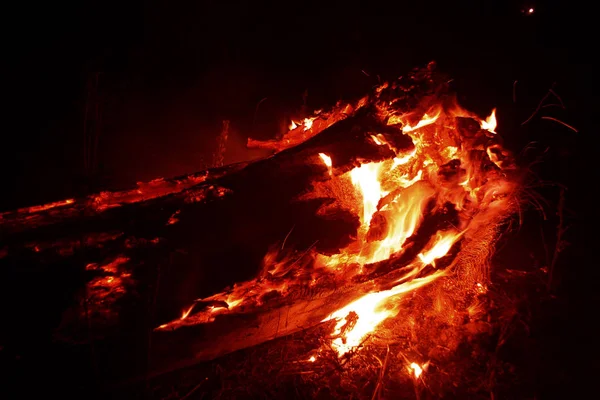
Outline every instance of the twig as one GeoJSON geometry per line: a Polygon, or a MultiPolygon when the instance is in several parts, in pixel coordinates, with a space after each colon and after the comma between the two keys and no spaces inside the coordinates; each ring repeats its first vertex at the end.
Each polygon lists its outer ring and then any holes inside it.
{"type": "Polygon", "coordinates": [[[578,133],[578,130],[575,128],[555,118],[546,116],[542,116],[541,119],[551,120],[561,124],[566,127],[572,130],[577,133],[578,133]]]}
{"type": "Polygon", "coordinates": [[[309,252],[318,242],[318,240],[317,240],[304,251],[290,266],[289,268],[291,268],[293,266],[309,252]]]}
{"type": "Polygon", "coordinates": [[[381,368],[378,380],[376,386],[375,390],[371,399],[374,400],[379,397],[379,393],[383,385],[383,380],[387,366],[390,350],[389,351],[389,346],[388,344],[387,349],[386,356],[382,365],[381,368]]]}
{"type": "Polygon", "coordinates": [[[295,225],[293,225],[293,226],[284,239],[283,243],[282,244],[281,249],[282,251],[288,238],[294,229],[295,227],[295,225]]]}
{"type": "Polygon", "coordinates": [[[544,105],[540,108],[558,107],[562,109],[564,109],[564,106],[560,105],[562,104],[551,103],[549,104],[544,105]]]}
{"type": "Polygon", "coordinates": [[[548,97],[552,94],[551,90],[551,88],[541,100],[538,105],[534,111],[521,125],[525,125],[527,123],[537,114],[548,97]]]}
{"type": "Polygon", "coordinates": [[[206,379],[202,381],[193,388],[192,389],[192,390],[182,397],[181,396],[180,400],[185,400],[189,398],[194,392],[200,388],[202,384],[208,380],[208,378],[204,378],[206,379]]]}

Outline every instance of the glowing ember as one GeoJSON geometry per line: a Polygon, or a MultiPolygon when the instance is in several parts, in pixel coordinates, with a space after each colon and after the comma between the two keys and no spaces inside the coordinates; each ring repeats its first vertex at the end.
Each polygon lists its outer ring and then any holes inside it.
{"type": "Polygon", "coordinates": [[[188,308],[188,309],[183,311],[181,318],[181,320],[182,320],[186,319],[194,307],[194,305],[193,305],[188,308]]]}
{"type": "Polygon", "coordinates": [[[311,356],[308,361],[310,362],[314,362],[316,361],[316,357],[315,356],[311,356]]]}
{"type": "Polygon", "coordinates": [[[289,129],[290,131],[296,129],[298,125],[292,120],[289,126],[289,129]]]}
{"type": "Polygon", "coordinates": [[[320,158],[321,158],[326,166],[330,169],[332,168],[332,161],[330,157],[326,154],[322,153],[319,153],[320,158]]]}
{"type": "Polygon", "coordinates": [[[42,205],[35,206],[19,209],[18,212],[27,213],[34,213],[48,210],[69,205],[73,204],[76,201],[73,199],[67,199],[62,201],[58,201],[42,205]]]}

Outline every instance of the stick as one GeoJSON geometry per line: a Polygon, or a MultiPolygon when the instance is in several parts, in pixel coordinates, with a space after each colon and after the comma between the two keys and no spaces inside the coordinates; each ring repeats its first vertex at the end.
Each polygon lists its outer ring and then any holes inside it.
{"type": "Polygon", "coordinates": [[[198,390],[205,381],[209,379],[208,378],[204,378],[206,379],[204,380],[195,386],[192,390],[182,397],[181,396],[180,400],[185,400],[189,398],[196,390],[198,390]]]}
{"type": "Polygon", "coordinates": [[[294,229],[295,227],[295,225],[293,225],[291,229],[288,233],[284,239],[284,240],[282,244],[281,248],[283,251],[283,249],[288,238],[294,229]]]}
{"type": "Polygon", "coordinates": [[[378,380],[376,386],[375,390],[371,399],[374,400],[379,397],[379,393],[383,385],[383,380],[389,357],[389,345],[387,348],[386,356],[382,365],[381,368],[378,380]]]}
{"type": "Polygon", "coordinates": [[[551,120],[561,124],[566,127],[572,130],[577,133],[578,133],[578,130],[575,128],[555,118],[546,116],[542,116],[541,119],[551,120]]]}

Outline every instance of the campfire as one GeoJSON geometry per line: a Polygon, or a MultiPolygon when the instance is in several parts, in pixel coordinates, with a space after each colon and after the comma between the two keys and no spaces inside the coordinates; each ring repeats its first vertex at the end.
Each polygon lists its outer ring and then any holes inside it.
{"type": "MultiPolygon", "coordinates": [[[[269,149],[274,153],[266,159],[223,167],[172,180],[159,179],[130,191],[100,194],[2,214],[0,221],[13,235],[24,235],[21,245],[12,243],[1,250],[3,259],[30,254],[53,254],[52,262],[67,257],[90,275],[85,291],[85,300],[63,317],[62,332],[75,332],[78,318],[98,327],[116,325],[124,298],[142,284],[142,268],[157,264],[156,253],[190,254],[185,271],[161,267],[155,286],[171,285],[165,305],[154,319],[151,369],[157,373],[219,357],[279,338],[306,334],[307,351],[296,355],[300,370],[344,362],[358,356],[378,359],[381,377],[393,357],[396,370],[417,387],[428,380],[428,370],[441,368],[440,362],[450,360],[472,336],[488,332],[490,261],[504,225],[517,211],[523,176],[511,153],[503,147],[502,126],[497,126],[496,109],[479,116],[461,107],[443,78],[429,67],[377,87],[363,98],[315,112],[312,116],[291,123],[289,132],[278,140],[248,142],[249,147],[269,149]],[[193,270],[214,243],[228,244],[225,235],[237,229],[243,232],[234,239],[262,252],[261,263],[242,280],[235,273],[207,284],[182,276],[166,279],[193,270]],[[207,218],[218,212],[231,214],[221,225],[207,218]],[[58,224],[63,235],[58,239],[43,232],[58,224]],[[196,233],[211,228],[224,233],[212,242],[209,233],[196,233]],[[186,296],[174,296],[186,281],[186,296]]],[[[225,261],[210,268],[235,270],[236,266],[225,261]]],[[[210,263],[226,254],[216,252],[210,263]]],[[[374,390],[382,392],[380,377],[374,390]]]]}
{"type": "MultiPolygon", "coordinates": [[[[496,128],[495,109],[484,119],[460,107],[452,96],[436,94],[425,96],[415,108],[408,110],[399,105],[395,94],[404,90],[400,82],[381,85],[370,95],[353,104],[341,106],[328,113],[321,112],[301,123],[293,123],[288,134],[278,141],[263,142],[249,141],[250,146],[274,149],[277,153],[304,143],[320,135],[325,137],[337,134],[336,124],[344,124],[343,133],[347,140],[358,144],[365,156],[352,157],[334,144],[326,151],[314,153],[306,162],[322,170],[295,201],[321,200],[323,204],[316,213],[324,218],[342,212],[356,219],[356,230],[346,237],[339,250],[319,251],[313,245],[306,249],[286,249],[286,239],[293,234],[294,228],[264,256],[262,270],[254,280],[234,284],[232,289],[195,301],[183,310],[180,317],[156,327],[158,331],[170,331],[186,326],[212,323],[223,316],[248,314],[302,297],[309,298],[330,293],[311,314],[326,316],[318,322],[335,321],[329,345],[341,356],[355,350],[388,319],[411,321],[426,312],[449,324],[480,312],[480,296],[485,293],[489,278],[489,260],[501,223],[514,212],[518,201],[519,177],[511,156],[502,146],[496,128]],[[424,296],[420,289],[429,285],[436,297],[424,296]],[[344,129],[355,123],[360,129],[344,129]],[[409,307],[405,301],[414,299],[409,307]]],[[[287,322],[282,331],[287,332],[308,327],[303,323],[287,322]]]]}

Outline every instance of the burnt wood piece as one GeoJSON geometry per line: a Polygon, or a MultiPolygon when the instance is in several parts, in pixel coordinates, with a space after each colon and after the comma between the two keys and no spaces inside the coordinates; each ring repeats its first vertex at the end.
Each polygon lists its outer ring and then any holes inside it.
{"type": "MultiPolygon", "coordinates": [[[[99,375],[108,380],[139,373],[148,367],[146,360],[154,338],[149,333],[157,326],[178,317],[194,300],[211,295],[236,282],[252,279],[260,269],[262,259],[272,244],[283,239],[293,226],[295,231],[287,240],[286,247],[304,250],[316,242],[316,250],[332,254],[344,239],[356,232],[359,217],[336,212],[324,218],[315,213],[327,199],[300,201],[295,200],[307,192],[315,181],[330,179],[329,170],[317,154],[326,152],[333,160],[332,174],[341,174],[366,161],[380,161],[394,156],[388,146],[377,146],[370,137],[376,132],[395,136],[400,148],[409,151],[413,142],[397,128],[387,126],[372,107],[363,107],[354,114],[326,129],[306,142],[262,160],[215,169],[181,178],[155,181],[129,191],[106,193],[42,207],[23,209],[2,214],[0,221],[0,270],[5,274],[0,289],[0,313],[7,324],[1,329],[0,342],[4,349],[26,359],[35,357],[33,343],[51,342],[53,346],[83,346],[83,350],[74,352],[72,365],[94,365],[99,375]],[[112,351],[91,351],[99,346],[112,351]]],[[[299,298],[298,303],[287,306],[300,316],[299,308],[306,307],[304,320],[295,321],[294,327],[313,324],[323,318],[309,313],[315,307],[299,298]]],[[[270,333],[257,335],[248,345],[272,337],[270,333]]],[[[79,371],[64,371],[66,375],[79,371]]]]}

